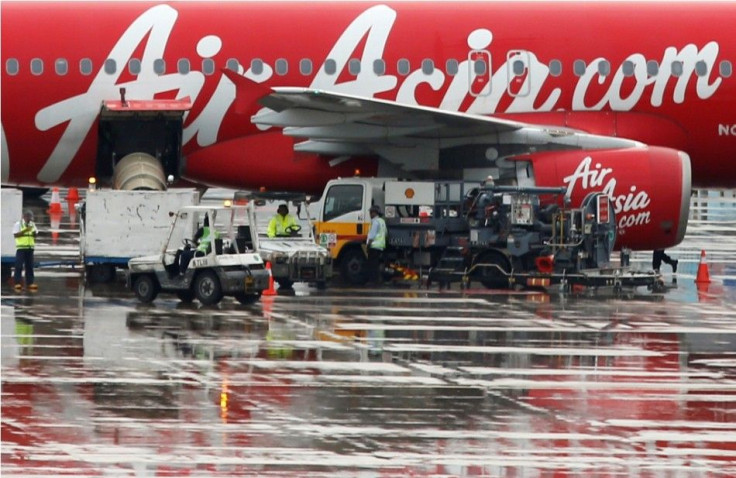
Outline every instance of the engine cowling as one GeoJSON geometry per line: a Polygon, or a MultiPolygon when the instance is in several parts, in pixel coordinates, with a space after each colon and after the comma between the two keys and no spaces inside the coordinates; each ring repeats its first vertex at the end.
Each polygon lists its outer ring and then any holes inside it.
{"type": "Polygon", "coordinates": [[[531,162],[532,170],[529,178],[520,177],[520,182],[532,179],[536,186],[567,186],[573,206],[577,207],[588,193],[602,191],[611,197],[616,215],[617,229],[616,249],[624,247],[634,250],[651,250],[671,247],[681,242],[686,232],[691,192],[691,173],[689,156],[683,152],[667,148],[645,146],[627,149],[548,152],[517,157],[513,160],[531,162]]]}

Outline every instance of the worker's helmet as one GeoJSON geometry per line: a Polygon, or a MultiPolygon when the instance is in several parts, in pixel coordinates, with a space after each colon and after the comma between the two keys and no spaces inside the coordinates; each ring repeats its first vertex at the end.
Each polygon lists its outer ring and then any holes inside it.
{"type": "Polygon", "coordinates": [[[284,203],[283,203],[279,205],[277,211],[278,212],[285,211],[283,212],[288,213],[288,205],[284,203]]]}
{"type": "Polygon", "coordinates": [[[29,209],[27,209],[23,212],[23,216],[28,218],[31,220],[33,220],[34,216],[33,212],[29,209]]]}

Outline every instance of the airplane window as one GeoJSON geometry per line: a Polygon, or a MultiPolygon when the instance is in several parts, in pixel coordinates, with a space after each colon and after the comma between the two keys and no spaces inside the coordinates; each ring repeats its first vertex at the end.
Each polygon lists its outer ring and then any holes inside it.
{"type": "Polygon", "coordinates": [[[549,65],[550,73],[552,76],[557,77],[561,75],[562,71],[562,64],[560,60],[555,59],[550,61],[549,65]]]}
{"type": "Polygon", "coordinates": [[[93,70],[93,67],[92,60],[88,58],[84,58],[80,60],[79,69],[80,69],[80,73],[86,76],[91,74],[93,70]]]}
{"type": "Polygon", "coordinates": [[[336,61],[333,59],[326,59],[324,65],[324,70],[326,74],[330,75],[334,75],[336,72],[336,61]]]}
{"type": "Polygon", "coordinates": [[[285,59],[281,58],[276,60],[275,65],[275,69],[277,74],[281,76],[286,75],[288,72],[288,61],[285,59]]]}
{"type": "Polygon", "coordinates": [[[190,63],[188,59],[183,58],[178,60],[178,66],[177,64],[178,72],[181,74],[188,74],[190,71],[190,63]]]}
{"type": "Polygon", "coordinates": [[[66,59],[60,58],[55,61],[55,70],[57,75],[66,75],[68,71],[68,64],[66,59]]]}
{"type": "Polygon", "coordinates": [[[720,75],[725,78],[727,78],[731,77],[732,73],[732,66],[731,62],[727,60],[723,60],[720,64],[720,75]]]}
{"type": "Polygon", "coordinates": [[[104,69],[105,73],[111,75],[116,73],[117,67],[116,60],[112,59],[113,58],[109,58],[105,60],[104,65],[104,69]]]}
{"type": "Polygon", "coordinates": [[[373,63],[373,70],[376,75],[381,76],[379,75],[384,75],[386,70],[386,66],[384,60],[382,59],[376,59],[373,63]]]}
{"type": "Polygon", "coordinates": [[[410,72],[410,63],[408,59],[400,59],[397,64],[397,69],[399,74],[404,75],[408,75],[410,72]]]}
{"type": "Polygon", "coordinates": [[[647,71],[648,75],[652,76],[656,76],[657,75],[659,71],[659,66],[656,60],[651,60],[647,62],[647,71]]]}
{"type": "Polygon", "coordinates": [[[706,76],[708,73],[708,68],[706,62],[702,60],[699,60],[695,65],[695,69],[697,76],[706,76]]]}
{"type": "Polygon", "coordinates": [[[606,60],[602,60],[598,62],[598,72],[600,76],[606,76],[610,75],[611,69],[610,63],[606,60]]]}
{"type": "MultiPolygon", "coordinates": [[[[227,60],[226,64],[226,68],[232,71],[237,72],[239,71],[239,64],[238,60],[234,58],[231,58],[227,60]]],[[[253,60],[251,63],[251,69],[255,69],[254,62],[261,60],[253,60]]],[[[257,74],[261,74],[259,73],[254,73],[257,74]]],[[[262,69],[262,65],[261,63],[261,67],[262,69]]]]}
{"type": "MultiPolygon", "coordinates": [[[[264,64],[263,60],[259,58],[256,58],[251,61],[251,72],[255,75],[260,75],[263,73],[264,69],[264,64]]],[[[236,65],[236,70],[233,71],[237,71],[237,67],[236,65]]]]}
{"type": "Polygon", "coordinates": [[[43,60],[42,60],[38,58],[35,58],[31,60],[31,70],[32,74],[37,76],[42,74],[43,72],[43,60]]]}
{"type": "Polygon", "coordinates": [[[424,59],[422,62],[422,72],[426,75],[430,75],[433,73],[434,69],[434,64],[433,60],[429,59],[424,59]]]}
{"type": "Polygon", "coordinates": [[[446,70],[448,74],[448,75],[453,76],[457,74],[459,70],[459,64],[457,60],[455,59],[448,59],[446,62],[446,70]]]}
{"type": "Polygon", "coordinates": [[[18,74],[19,70],[19,63],[17,59],[13,58],[6,60],[6,72],[10,75],[14,75],[18,74]]]}
{"type": "Polygon", "coordinates": [[[158,58],[160,59],[155,59],[153,65],[154,72],[159,75],[164,75],[166,71],[166,65],[165,60],[158,58]]]}
{"type": "Polygon", "coordinates": [[[584,60],[579,59],[574,62],[573,66],[574,74],[577,76],[582,76],[585,74],[586,68],[586,64],[584,60]]]}
{"type": "Polygon", "coordinates": [[[300,71],[302,75],[311,75],[313,67],[312,62],[310,59],[300,59],[300,71]]]}
{"type": "Polygon", "coordinates": [[[487,66],[485,60],[481,59],[473,61],[473,68],[476,75],[483,75],[485,74],[487,70],[487,66]]]}
{"type": "Polygon", "coordinates": [[[202,60],[202,71],[205,75],[209,75],[208,76],[213,74],[215,70],[215,63],[213,59],[209,58],[206,58],[202,60]]]}
{"type": "Polygon", "coordinates": [[[520,60],[515,60],[512,65],[512,70],[514,75],[519,76],[523,75],[525,68],[524,62],[520,60]]]}
{"type": "Polygon", "coordinates": [[[359,59],[350,59],[349,62],[349,70],[350,74],[358,76],[357,75],[360,73],[361,69],[361,64],[359,59]]]}
{"type": "Polygon", "coordinates": [[[632,61],[628,60],[626,60],[622,65],[622,69],[624,76],[629,77],[633,76],[634,75],[635,65],[632,61]]]}
{"type": "Polygon", "coordinates": [[[141,62],[139,59],[133,58],[128,62],[128,69],[130,74],[136,75],[140,74],[141,70],[141,62]]]}
{"type": "Polygon", "coordinates": [[[683,62],[681,61],[674,61],[671,65],[671,72],[672,76],[678,77],[682,75],[683,73],[683,62]]]}

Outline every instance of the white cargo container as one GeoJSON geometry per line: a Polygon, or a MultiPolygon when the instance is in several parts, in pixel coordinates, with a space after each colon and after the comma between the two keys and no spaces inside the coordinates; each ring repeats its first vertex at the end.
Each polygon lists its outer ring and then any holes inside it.
{"type": "Polygon", "coordinates": [[[0,243],[2,260],[2,280],[9,278],[15,261],[15,240],[12,233],[13,226],[17,221],[21,219],[22,209],[23,194],[21,190],[12,188],[2,188],[2,194],[1,198],[2,204],[1,229],[2,238],[0,243]]]}
{"type": "Polygon", "coordinates": [[[196,205],[200,202],[197,189],[170,189],[166,191],[139,191],[99,190],[88,193],[85,202],[80,205],[80,253],[82,262],[85,266],[86,277],[89,282],[108,282],[114,278],[116,267],[126,267],[129,260],[134,257],[159,254],[167,239],[174,216],[170,215],[185,206],[196,205]]]}

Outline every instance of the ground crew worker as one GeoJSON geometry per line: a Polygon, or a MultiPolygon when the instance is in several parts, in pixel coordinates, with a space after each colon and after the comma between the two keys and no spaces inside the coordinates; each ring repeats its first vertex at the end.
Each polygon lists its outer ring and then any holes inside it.
{"type": "Polygon", "coordinates": [[[22,289],[22,275],[23,269],[25,266],[25,274],[26,284],[29,290],[37,290],[37,286],[34,282],[34,257],[35,239],[38,231],[33,220],[33,214],[30,210],[26,210],[23,214],[22,219],[14,224],[13,231],[16,247],[16,255],[14,277],[14,288],[18,291],[22,289]]]}
{"type": "Polygon", "coordinates": [[[201,252],[205,255],[209,252],[211,245],[215,240],[219,238],[219,233],[215,230],[210,228],[209,224],[209,220],[207,215],[205,215],[203,225],[196,233],[194,238],[197,243],[197,251],[201,252]]]}
{"type": "Polygon", "coordinates": [[[186,271],[190,262],[197,252],[200,252],[199,256],[203,256],[209,253],[211,242],[219,237],[219,233],[209,227],[209,221],[206,214],[203,223],[195,233],[193,239],[195,243],[195,248],[191,248],[188,244],[184,249],[180,249],[177,253],[178,257],[174,259],[175,264],[179,264],[179,273],[183,275],[186,271]]]}
{"type": "Polygon", "coordinates": [[[270,221],[268,226],[267,233],[268,237],[272,238],[275,237],[279,237],[290,236],[292,232],[297,232],[300,228],[295,217],[289,214],[289,212],[287,204],[280,204],[278,207],[277,212],[270,221]]]}
{"type": "Polygon", "coordinates": [[[676,274],[679,260],[673,258],[666,254],[664,249],[658,249],[653,251],[653,259],[652,263],[653,269],[657,272],[659,272],[662,262],[669,264],[672,268],[672,272],[676,274]]]}
{"type": "Polygon", "coordinates": [[[381,217],[380,208],[375,205],[368,210],[371,218],[371,226],[367,238],[368,259],[367,263],[368,281],[369,285],[380,285],[382,281],[381,272],[382,258],[386,245],[387,228],[384,219],[381,217]]]}

